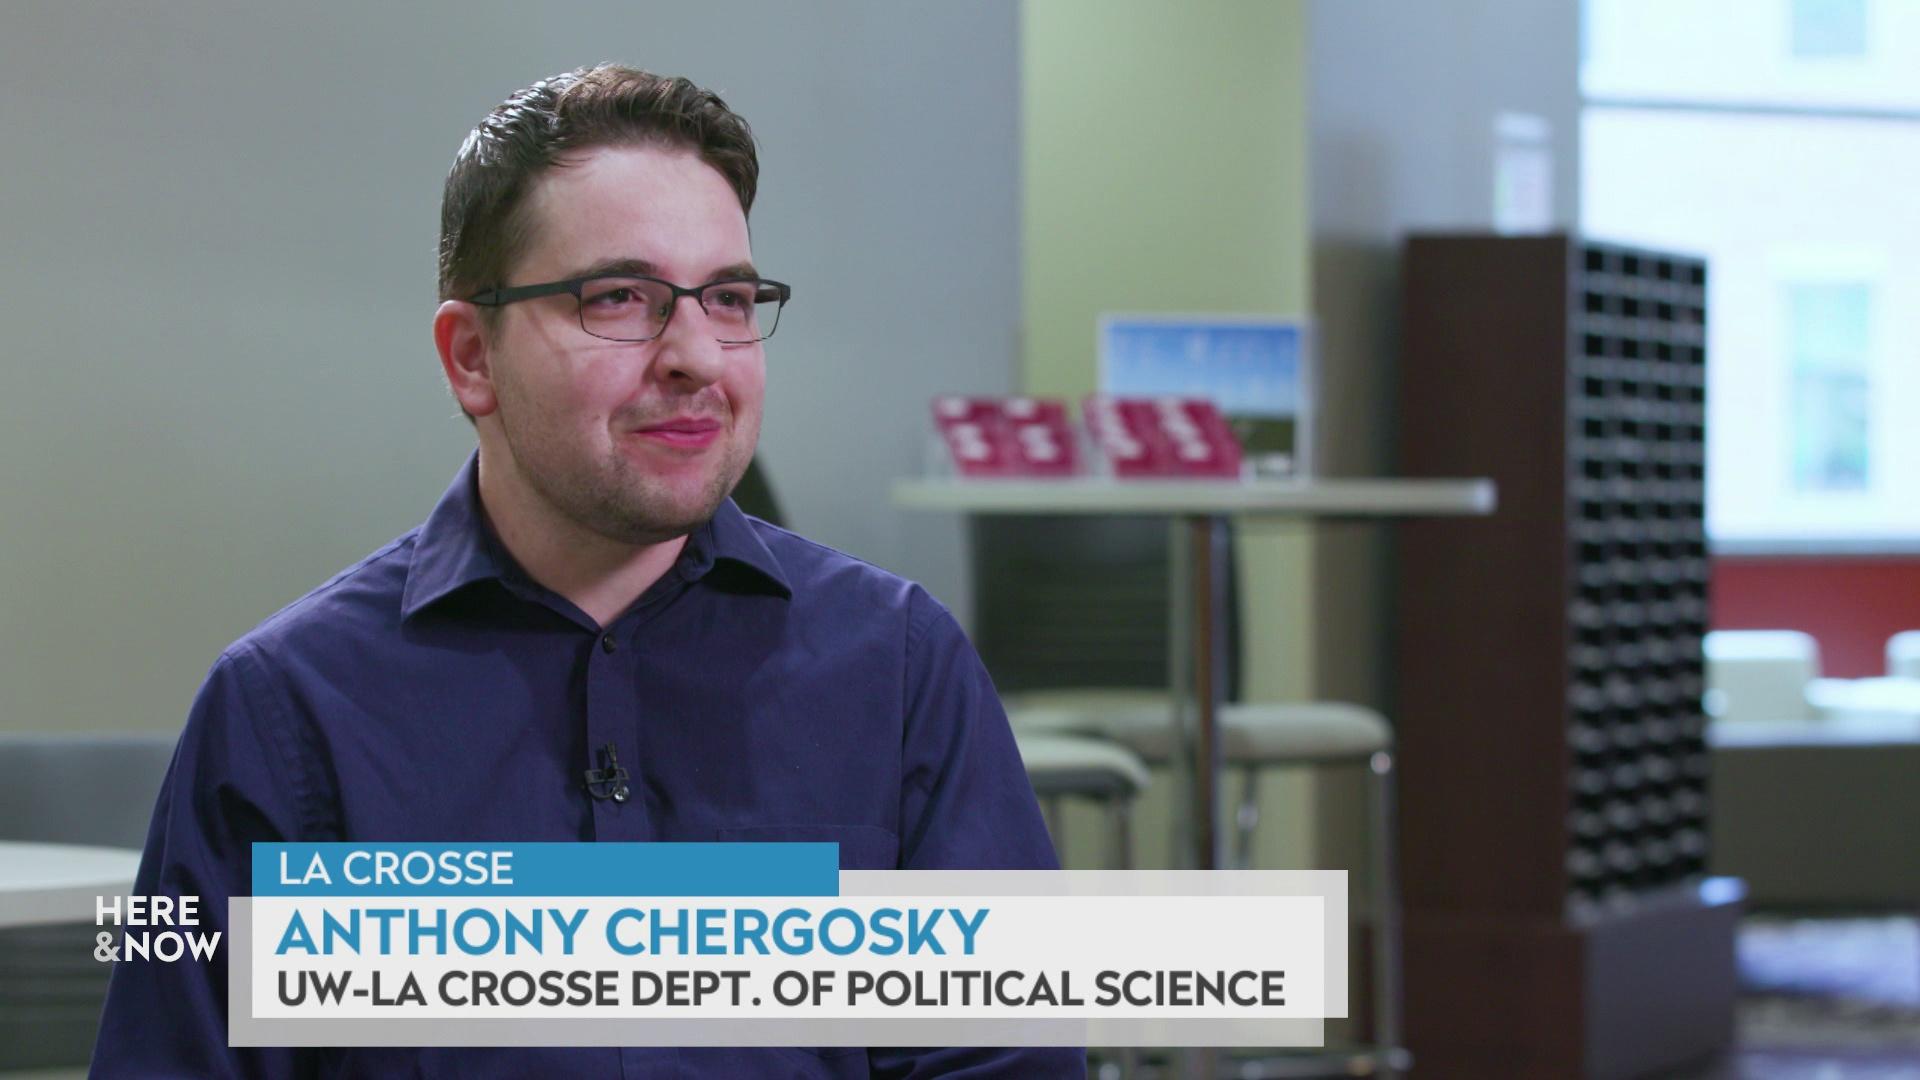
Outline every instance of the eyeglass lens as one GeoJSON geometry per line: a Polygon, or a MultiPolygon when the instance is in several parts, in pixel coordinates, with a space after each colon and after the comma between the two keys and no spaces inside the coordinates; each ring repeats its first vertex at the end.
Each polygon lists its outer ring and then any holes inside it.
{"type": "MultiPolygon", "coordinates": [[[[676,297],[665,284],[644,278],[608,277],[583,282],[580,293],[581,326],[592,335],[616,341],[648,341],[662,333],[673,313],[676,297]]],[[[724,343],[748,343],[766,339],[775,329],[782,304],[778,289],[756,280],[711,283],[700,290],[699,299],[718,340],[724,343]]]]}

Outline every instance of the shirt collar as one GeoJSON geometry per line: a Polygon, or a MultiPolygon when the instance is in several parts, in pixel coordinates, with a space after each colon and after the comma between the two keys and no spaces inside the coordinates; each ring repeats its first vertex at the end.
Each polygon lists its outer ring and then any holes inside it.
{"type": "Polygon", "coordinates": [[[728,497],[721,505],[703,531],[710,543],[714,563],[740,567],[770,590],[785,598],[792,598],[792,588],[783,568],[761,537],[758,530],[746,514],[728,497]]]}
{"type": "MultiPolygon", "coordinates": [[[[480,507],[476,452],[469,457],[417,533],[402,600],[401,612],[403,620],[471,583],[484,580],[528,581],[527,575],[498,540],[480,507]]],[[[673,572],[694,581],[723,566],[745,569],[748,578],[787,599],[793,594],[785,572],[745,514],[730,499],[724,500],[712,519],[691,535],[673,572]]]]}

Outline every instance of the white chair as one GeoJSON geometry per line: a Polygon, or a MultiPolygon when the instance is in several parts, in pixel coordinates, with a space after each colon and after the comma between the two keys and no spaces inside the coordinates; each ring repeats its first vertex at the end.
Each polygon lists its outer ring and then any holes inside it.
{"type": "Polygon", "coordinates": [[[1887,675],[1894,677],[1920,679],[1920,630],[1911,630],[1892,635],[1887,644],[1887,675]]]}
{"type": "MultiPolygon", "coordinates": [[[[1707,727],[1712,756],[1711,872],[1745,879],[1751,904],[1758,907],[1910,908],[1920,889],[1920,864],[1911,858],[1912,823],[1920,805],[1912,779],[1920,753],[1920,681],[1901,678],[1819,679],[1817,649],[1803,633],[1718,631],[1707,635],[1708,683],[1724,695],[1717,721],[1707,727]]],[[[1897,649],[1889,642],[1890,663],[1897,649]]]]}
{"type": "Polygon", "coordinates": [[[1706,709],[1717,722],[1732,723],[1760,722],[1771,723],[1812,721],[1816,716],[1806,697],[1808,685],[1821,676],[1817,641],[1806,633],[1788,630],[1725,630],[1708,632],[1704,639],[1707,681],[1706,709]]]}
{"type": "MultiPolygon", "coordinates": [[[[1805,632],[1780,630],[1710,632],[1705,639],[1709,714],[1722,721],[1772,729],[1812,723],[1824,726],[1851,725],[1877,732],[1899,731],[1920,725],[1920,679],[1897,676],[1852,679],[1821,677],[1818,644],[1805,632]]],[[[1898,636],[1888,642],[1889,667],[1908,648],[1920,650],[1920,634],[1914,634],[1910,645],[1898,636]]]]}

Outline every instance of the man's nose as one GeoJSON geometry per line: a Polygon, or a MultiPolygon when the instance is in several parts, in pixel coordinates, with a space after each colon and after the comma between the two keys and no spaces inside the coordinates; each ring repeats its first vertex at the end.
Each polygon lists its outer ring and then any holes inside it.
{"type": "Polygon", "coordinates": [[[660,346],[656,361],[661,377],[675,380],[684,379],[700,387],[717,381],[724,372],[726,357],[703,308],[695,296],[684,295],[674,298],[674,308],[659,338],[660,346]]]}

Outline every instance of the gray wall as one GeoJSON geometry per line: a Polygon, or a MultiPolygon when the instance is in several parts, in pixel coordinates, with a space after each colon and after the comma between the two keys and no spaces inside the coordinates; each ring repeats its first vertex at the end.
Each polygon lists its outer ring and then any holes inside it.
{"type": "Polygon", "coordinates": [[[718,90],[752,122],[762,142],[763,182],[753,222],[757,262],[797,290],[769,354],[769,405],[762,450],[796,527],[817,539],[918,579],[965,612],[959,522],[897,513],[885,501],[888,480],[919,468],[927,398],[935,392],[1011,390],[1019,299],[1017,205],[1017,10],[1013,2],[670,5],[627,1],[540,5],[435,1],[417,4],[10,4],[0,45],[0,143],[8,160],[0,190],[0,364],[0,730],[173,730],[216,651],[262,618],[421,519],[473,442],[441,383],[430,340],[439,185],[463,133],[506,93],[551,72],[606,58],[685,75],[718,90]]]}
{"type": "MultiPolygon", "coordinates": [[[[1392,473],[1399,307],[1398,248],[1403,235],[1414,230],[1487,230],[1492,227],[1493,116],[1504,109],[1542,115],[1553,127],[1555,224],[1570,229],[1578,222],[1579,0],[1450,0],[1443,4],[1413,4],[1388,0],[1314,0],[1310,9],[1309,154],[1314,255],[1312,287],[1322,379],[1321,463],[1331,475],[1379,475],[1392,473]]],[[[1322,696],[1391,708],[1391,533],[1374,526],[1328,527],[1338,542],[1320,543],[1315,608],[1318,637],[1316,685],[1322,696]]],[[[1357,783],[1322,784],[1318,865],[1359,865],[1364,806],[1357,783]]]]}
{"type": "MultiPolygon", "coordinates": [[[[1489,230],[1492,226],[1494,116],[1503,110],[1543,115],[1552,126],[1554,218],[1559,227],[1572,228],[1577,220],[1579,0],[1451,0],[1444,4],[1409,4],[1392,0],[1314,0],[1309,12],[1309,146],[1313,259],[1312,291],[1322,378],[1321,463],[1330,475],[1379,475],[1392,472],[1398,302],[1397,250],[1403,236],[1414,230],[1489,230]]],[[[1350,526],[1352,543],[1323,544],[1316,615],[1322,632],[1316,684],[1325,695],[1385,704],[1385,538],[1374,526],[1350,526]]]]}

